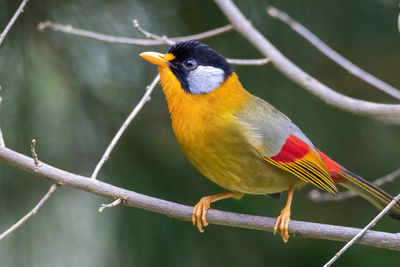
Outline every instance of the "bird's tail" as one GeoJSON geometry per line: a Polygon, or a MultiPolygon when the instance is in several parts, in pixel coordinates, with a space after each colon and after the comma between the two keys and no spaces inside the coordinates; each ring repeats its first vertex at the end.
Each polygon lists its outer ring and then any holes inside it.
{"type": "MultiPolygon", "coordinates": [[[[354,192],[368,201],[380,210],[384,209],[393,199],[393,197],[378,187],[374,185],[368,181],[357,175],[349,171],[331,159],[320,151],[318,151],[326,166],[330,172],[333,180],[337,183],[346,188],[354,192]]],[[[400,220],[400,204],[398,201],[390,210],[388,213],[391,217],[395,219],[400,220]]]]}
{"type": "MultiPolygon", "coordinates": [[[[369,182],[361,177],[345,169],[341,170],[341,176],[344,181],[340,185],[356,193],[362,197],[367,200],[376,207],[381,210],[387,206],[393,199],[393,197],[378,187],[369,182]]],[[[398,201],[388,212],[389,216],[395,219],[400,220],[400,204],[398,201]]]]}

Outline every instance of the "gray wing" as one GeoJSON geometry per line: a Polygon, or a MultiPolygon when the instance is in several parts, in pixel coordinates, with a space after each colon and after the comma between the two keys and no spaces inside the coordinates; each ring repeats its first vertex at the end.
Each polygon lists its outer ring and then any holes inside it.
{"type": "Polygon", "coordinates": [[[253,95],[249,104],[239,113],[235,114],[239,119],[249,129],[248,140],[252,145],[266,157],[271,157],[279,153],[286,140],[291,134],[296,136],[301,139],[313,148],[315,149],[312,143],[298,127],[285,115],[265,101],[253,95]]]}

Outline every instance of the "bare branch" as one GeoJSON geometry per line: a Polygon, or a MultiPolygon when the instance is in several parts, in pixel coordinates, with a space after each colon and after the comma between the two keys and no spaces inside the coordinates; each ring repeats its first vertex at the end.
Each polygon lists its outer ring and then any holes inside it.
{"type": "Polygon", "coordinates": [[[16,21],[20,14],[24,12],[24,10],[23,10],[25,6],[29,0],[23,0],[15,13],[12,18],[9,22],[6,27],[0,35],[0,45],[1,45],[4,39],[13,25],[16,21]]]}
{"type": "Polygon", "coordinates": [[[324,265],[324,267],[328,267],[332,265],[346,250],[364,235],[366,234],[368,230],[375,226],[378,221],[397,203],[400,199],[400,194],[399,194],[376,216],[373,220],[356,235],[337,253],[336,253],[334,257],[324,265]]]}
{"type": "MultiPolygon", "coordinates": [[[[166,40],[160,39],[140,39],[136,38],[120,37],[98,33],[91,31],[75,28],[70,25],[66,25],[50,22],[52,21],[46,21],[38,24],[38,29],[42,31],[46,29],[50,29],[70,34],[86,37],[106,42],[115,43],[127,44],[131,45],[148,46],[164,45],[166,40]]],[[[233,29],[231,25],[227,25],[222,27],[201,33],[193,35],[178,37],[174,37],[169,39],[175,42],[195,39],[199,40],[204,39],[227,32],[233,29]]]]}
{"type": "Polygon", "coordinates": [[[214,0],[237,31],[257,48],[265,57],[269,58],[272,64],[287,77],[321,99],[328,104],[340,109],[360,115],[367,116],[379,119],[385,119],[389,121],[396,122],[400,122],[400,105],[382,104],[361,100],[346,96],[335,91],[317,80],[305,72],[288,59],[261,34],[244,16],[234,3],[230,0],[214,0]]]}
{"type": "MultiPolygon", "coordinates": [[[[333,195],[328,193],[322,193],[321,191],[317,190],[311,190],[309,193],[309,198],[314,201],[318,202],[327,201],[340,201],[357,196],[353,191],[348,190],[340,193],[336,196],[333,195]]],[[[379,187],[387,183],[393,182],[396,178],[400,177],[400,169],[397,169],[397,170],[386,175],[372,182],[375,185],[379,187]]]]}
{"type": "Polygon", "coordinates": [[[286,24],[303,37],[313,45],[321,52],[352,74],[360,79],[382,91],[395,98],[400,99],[400,91],[392,86],[368,73],[352,63],[348,60],[339,54],[327,45],[315,35],[302,25],[291,17],[286,13],[274,7],[271,6],[267,8],[267,13],[272,17],[278,19],[286,24]]]}
{"type": "Polygon", "coordinates": [[[107,148],[98,164],[97,164],[93,173],[91,177],[92,179],[96,179],[97,175],[104,163],[108,160],[111,153],[111,152],[116,145],[122,135],[131,122],[135,117],[137,114],[145,104],[147,102],[150,100],[150,95],[154,89],[158,82],[160,78],[161,77],[158,73],[152,82],[151,85],[146,87],[146,91],[142,98],[132,111],[121,127],[116,134],[107,148]]]}
{"type": "MultiPolygon", "coordinates": [[[[0,147],[5,147],[5,143],[2,132],[1,127],[0,125],[0,147]]],[[[2,97],[0,94],[0,106],[1,108],[2,97]]],[[[0,93],[2,89],[2,88],[0,85],[0,93]]]]}
{"type": "Polygon", "coordinates": [[[121,204],[122,203],[122,199],[121,198],[117,198],[116,200],[109,204],[101,204],[101,205],[98,211],[101,213],[102,213],[105,208],[109,208],[117,206],[121,204]]]}
{"type": "MultiPolygon", "coordinates": [[[[42,162],[40,168],[35,172],[36,168],[30,157],[25,156],[7,148],[0,147],[0,160],[17,167],[23,170],[31,172],[47,179],[54,183],[114,199],[120,198],[124,200],[123,204],[128,206],[140,208],[162,214],[185,221],[191,221],[193,207],[187,206],[155,198],[117,187],[100,181],[61,170],[46,164],[42,162]]],[[[322,224],[297,221],[291,221],[289,232],[297,237],[314,238],[341,241],[348,241],[358,233],[360,229],[355,228],[322,224]]],[[[207,217],[209,222],[215,224],[268,231],[272,232],[276,221],[275,218],[264,217],[220,211],[213,209],[209,209],[207,217]]],[[[374,231],[368,231],[363,237],[356,241],[357,243],[400,251],[400,236],[396,234],[374,231]]]]}
{"type": "Polygon", "coordinates": [[[27,214],[16,223],[0,235],[0,240],[2,240],[3,239],[14,231],[27,221],[29,218],[33,217],[54,192],[56,190],[57,186],[56,184],[53,184],[50,188],[49,190],[34,208],[27,214]]]}

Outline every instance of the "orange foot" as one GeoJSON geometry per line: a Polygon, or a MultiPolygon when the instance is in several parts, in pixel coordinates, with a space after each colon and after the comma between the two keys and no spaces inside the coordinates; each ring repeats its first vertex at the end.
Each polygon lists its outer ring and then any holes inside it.
{"type": "Polygon", "coordinates": [[[202,234],[204,232],[203,225],[204,227],[208,225],[207,218],[207,212],[213,199],[209,196],[208,197],[204,197],[200,199],[200,200],[195,206],[192,213],[192,219],[193,225],[197,225],[197,227],[202,234]]]}
{"type": "Polygon", "coordinates": [[[230,192],[226,192],[220,194],[209,196],[204,197],[200,199],[200,200],[195,206],[192,213],[192,219],[193,225],[196,225],[200,232],[204,232],[203,227],[204,225],[204,227],[208,225],[207,218],[207,212],[209,208],[210,210],[210,204],[219,200],[232,197],[241,198],[239,197],[243,194],[230,192]]]}
{"type": "Polygon", "coordinates": [[[281,212],[280,216],[277,217],[277,219],[276,223],[274,227],[274,233],[275,235],[278,230],[278,226],[281,233],[282,240],[286,243],[290,237],[289,232],[290,214],[290,210],[284,209],[281,212]]]}

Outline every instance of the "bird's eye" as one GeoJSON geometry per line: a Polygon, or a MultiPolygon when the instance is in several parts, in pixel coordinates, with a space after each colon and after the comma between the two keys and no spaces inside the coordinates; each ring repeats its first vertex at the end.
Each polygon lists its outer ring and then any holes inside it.
{"type": "Polygon", "coordinates": [[[186,69],[191,70],[195,69],[197,66],[197,64],[196,60],[192,59],[188,59],[184,61],[183,64],[183,65],[186,69]]]}

